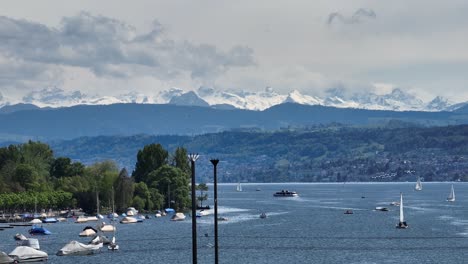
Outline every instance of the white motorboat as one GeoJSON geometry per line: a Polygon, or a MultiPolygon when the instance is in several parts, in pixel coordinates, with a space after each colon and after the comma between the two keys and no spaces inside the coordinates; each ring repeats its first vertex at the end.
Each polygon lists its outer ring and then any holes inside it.
{"type": "Polygon", "coordinates": [[[375,210],[378,211],[389,211],[388,208],[384,207],[375,207],[375,210]]]}
{"type": "Polygon", "coordinates": [[[401,192],[400,195],[400,208],[399,212],[400,212],[399,218],[399,222],[396,226],[396,228],[403,229],[409,228],[404,218],[403,201],[403,197],[401,192]]]}
{"type": "Polygon", "coordinates": [[[298,196],[297,192],[294,191],[282,190],[281,191],[274,193],[273,196],[278,197],[296,197],[298,196]]]}
{"type": "Polygon", "coordinates": [[[171,221],[181,221],[185,220],[186,216],[183,213],[179,212],[175,214],[174,214],[171,219],[171,221]]]}
{"type": "Polygon", "coordinates": [[[123,218],[120,222],[122,224],[127,224],[136,223],[139,221],[134,217],[131,216],[127,216],[123,218]]]}
{"type": "Polygon", "coordinates": [[[21,263],[22,262],[46,261],[48,259],[48,255],[46,252],[38,250],[35,249],[27,246],[18,246],[11,252],[8,255],[16,261],[21,263]]]}
{"type": "Polygon", "coordinates": [[[447,199],[448,202],[454,202],[455,200],[455,194],[453,184],[451,186],[451,190],[447,199]]]}
{"type": "Polygon", "coordinates": [[[86,255],[90,255],[99,252],[100,248],[102,248],[102,243],[96,245],[90,244],[87,245],[73,240],[68,243],[62,248],[58,251],[56,255],[59,256],[67,256],[86,255]]]}

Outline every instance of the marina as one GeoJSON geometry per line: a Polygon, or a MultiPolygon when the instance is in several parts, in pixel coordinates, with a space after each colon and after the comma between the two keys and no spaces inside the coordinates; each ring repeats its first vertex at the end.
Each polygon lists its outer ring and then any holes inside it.
{"type": "MultiPolygon", "coordinates": [[[[327,184],[300,183],[256,184],[243,183],[243,192],[237,192],[234,184],[222,184],[218,186],[219,196],[219,216],[227,220],[219,222],[219,258],[221,263],[270,263],[270,256],[281,262],[300,263],[463,263],[468,243],[468,194],[461,191],[467,187],[466,183],[453,184],[458,191],[456,202],[446,203],[446,197],[452,183],[434,183],[426,182],[422,191],[414,191],[414,183],[365,183],[327,184]],[[400,219],[400,208],[394,205],[385,213],[375,212],[375,206],[387,206],[391,201],[400,200],[400,192],[404,195],[404,220],[411,224],[405,229],[394,228],[400,219]],[[302,195],[293,199],[276,199],[271,194],[282,188],[296,191],[302,195]],[[352,210],[353,214],[349,215],[342,214],[346,210],[352,210]],[[259,218],[260,213],[265,213],[269,217],[259,218]],[[366,199],[360,198],[364,194],[366,199]]],[[[191,263],[191,218],[189,212],[185,212],[187,219],[180,221],[170,221],[173,213],[160,217],[147,219],[140,223],[122,224],[116,222],[119,250],[108,250],[106,245],[96,254],[84,256],[55,256],[58,251],[73,240],[86,244],[93,238],[77,236],[89,223],[77,224],[72,217],[65,222],[43,224],[53,234],[45,236],[34,236],[40,241],[40,250],[48,253],[48,263],[146,263],[191,263]]],[[[213,214],[197,218],[198,240],[198,263],[214,263],[213,238],[213,214]]],[[[31,237],[28,233],[30,226],[16,226],[0,231],[0,250],[8,254],[17,246],[14,236],[18,233],[31,237]]]]}

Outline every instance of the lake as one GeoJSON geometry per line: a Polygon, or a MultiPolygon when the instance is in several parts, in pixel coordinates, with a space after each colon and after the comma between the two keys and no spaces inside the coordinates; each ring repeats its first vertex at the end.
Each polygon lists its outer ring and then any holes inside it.
{"type": "MultiPolygon", "coordinates": [[[[466,183],[455,183],[456,201],[452,203],[446,201],[452,183],[423,183],[423,191],[414,191],[414,183],[351,183],[329,184],[286,183],[282,184],[242,184],[243,192],[236,192],[236,184],[223,184],[218,186],[218,196],[219,216],[226,217],[228,221],[219,222],[219,263],[465,263],[468,250],[468,196],[466,183]],[[394,201],[399,201],[401,191],[404,197],[405,218],[409,229],[395,229],[399,216],[399,207],[389,205],[394,201]],[[299,192],[299,197],[291,198],[273,197],[273,193],[282,189],[299,192]],[[386,212],[373,210],[378,206],[386,207],[390,210],[386,212]],[[258,217],[263,211],[267,214],[266,220],[258,217]],[[353,210],[353,214],[343,214],[348,209],[353,210]]],[[[142,223],[124,225],[117,223],[117,241],[121,250],[112,253],[105,248],[98,254],[89,256],[59,257],[54,254],[70,240],[87,242],[92,238],[79,238],[78,233],[87,225],[70,222],[44,225],[54,234],[40,237],[41,249],[49,254],[49,263],[192,263],[191,218],[181,222],[169,222],[170,216],[158,218],[153,217],[142,223]]],[[[213,215],[197,218],[198,246],[198,263],[214,263],[213,215]]],[[[19,233],[27,234],[28,227],[17,227],[0,231],[0,250],[8,253],[15,248],[14,234],[19,233]]]]}

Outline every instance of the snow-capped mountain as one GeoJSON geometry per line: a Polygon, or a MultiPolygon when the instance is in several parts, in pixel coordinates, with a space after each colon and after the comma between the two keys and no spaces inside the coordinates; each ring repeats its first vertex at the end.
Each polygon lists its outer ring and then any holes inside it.
{"type": "Polygon", "coordinates": [[[190,106],[194,106],[209,107],[210,105],[204,100],[199,97],[195,92],[191,91],[187,92],[180,95],[174,96],[170,99],[169,104],[181,105],[190,106]]]}
{"type": "Polygon", "coordinates": [[[453,111],[465,104],[453,104],[448,100],[440,96],[427,103],[413,95],[397,88],[386,94],[378,94],[370,92],[351,92],[339,87],[328,90],[322,97],[304,94],[295,89],[287,94],[282,94],[269,87],[260,92],[244,91],[222,91],[209,87],[203,86],[194,91],[174,87],[160,92],[155,95],[144,94],[134,91],[114,96],[103,96],[86,94],[79,91],[67,91],[54,87],[31,92],[27,94],[20,100],[12,101],[0,94],[0,107],[20,103],[33,104],[42,107],[59,107],[83,104],[102,105],[120,103],[139,103],[144,104],[148,103],[186,105],[213,107],[220,109],[229,109],[233,108],[255,110],[263,110],[282,103],[295,103],[307,105],[319,105],[346,108],[356,108],[382,110],[407,111],[453,111]]]}

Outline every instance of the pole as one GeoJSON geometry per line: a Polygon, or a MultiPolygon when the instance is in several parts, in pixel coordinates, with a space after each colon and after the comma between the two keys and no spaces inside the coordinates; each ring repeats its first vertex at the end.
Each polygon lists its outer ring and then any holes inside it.
{"type": "Polygon", "coordinates": [[[218,264],[219,259],[218,250],[218,208],[217,201],[218,203],[217,196],[217,165],[219,161],[218,159],[212,159],[210,160],[214,167],[214,226],[215,246],[215,264],[218,264]]]}
{"type": "Polygon", "coordinates": [[[192,210],[192,256],[193,264],[197,264],[197,234],[196,227],[197,229],[196,222],[196,193],[195,172],[195,161],[198,159],[199,155],[197,154],[189,154],[188,157],[191,163],[191,188],[192,210]]]}

